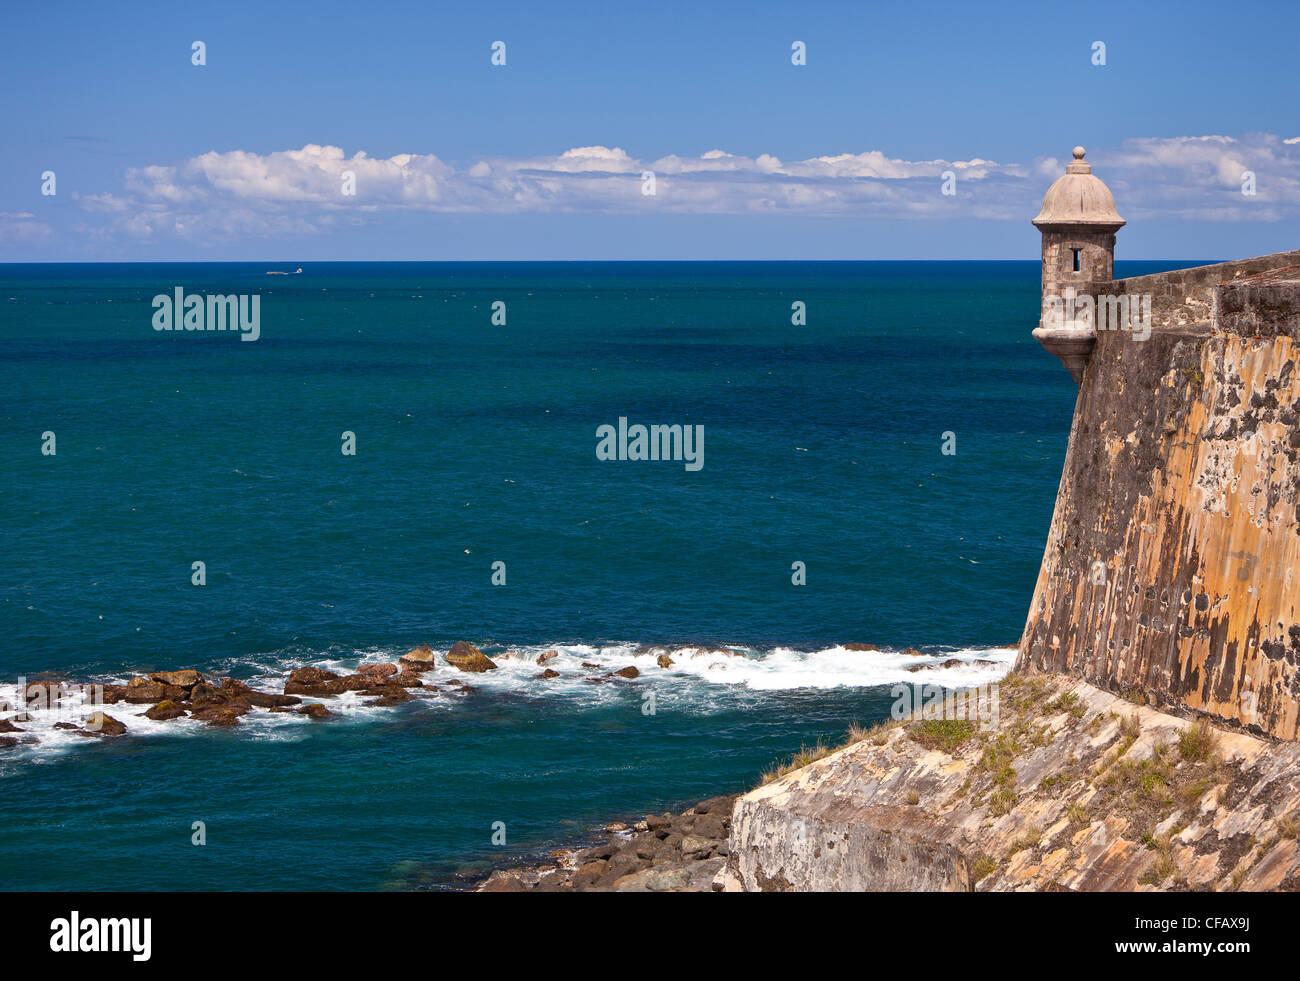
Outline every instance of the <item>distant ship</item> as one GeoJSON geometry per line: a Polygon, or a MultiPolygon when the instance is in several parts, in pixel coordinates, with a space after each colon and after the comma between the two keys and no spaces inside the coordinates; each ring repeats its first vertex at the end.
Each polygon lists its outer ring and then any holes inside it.
{"type": "MultiPolygon", "coordinates": [[[[285,271],[277,271],[273,270],[271,271],[267,271],[265,275],[288,275],[289,273],[285,271]]],[[[302,267],[298,267],[294,272],[294,274],[301,274],[303,271],[302,267]]]]}

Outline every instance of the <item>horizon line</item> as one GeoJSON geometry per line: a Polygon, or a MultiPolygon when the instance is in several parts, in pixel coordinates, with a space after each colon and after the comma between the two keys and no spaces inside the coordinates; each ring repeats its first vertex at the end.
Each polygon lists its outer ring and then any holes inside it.
{"type": "MultiPolygon", "coordinates": [[[[39,265],[121,265],[144,264],[227,264],[290,265],[303,266],[309,264],[466,263],[633,263],[638,262],[727,263],[766,262],[798,263],[937,262],[1021,262],[1041,264],[1041,257],[1021,258],[892,257],[888,258],[714,258],[570,258],[558,259],[540,258],[390,259],[192,259],[83,259],[75,260],[35,259],[1,260],[0,266],[39,265]]],[[[1116,258],[1114,262],[1197,262],[1216,263],[1232,260],[1177,257],[1131,257],[1122,259],[1116,258]]]]}

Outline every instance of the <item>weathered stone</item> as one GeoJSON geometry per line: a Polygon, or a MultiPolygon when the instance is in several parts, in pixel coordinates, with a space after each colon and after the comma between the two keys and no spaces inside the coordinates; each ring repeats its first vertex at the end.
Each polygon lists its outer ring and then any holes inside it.
{"type": "Polygon", "coordinates": [[[413,700],[413,696],[403,687],[396,685],[387,685],[363,690],[359,693],[363,696],[379,696],[373,704],[380,706],[391,706],[401,704],[413,700]]]}
{"type": "Polygon", "coordinates": [[[671,667],[675,663],[669,655],[665,654],[661,654],[656,658],[656,662],[659,667],[666,669],[671,667]]]}
{"type": "Polygon", "coordinates": [[[431,648],[427,645],[422,645],[401,656],[400,660],[406,664],[405,670],[413,669],[423,671],[434,670],[436,664],[435,655],[431,648]]]}
{"type": "Polygon", "coordinates": [[[357,674],[367,677],[377,679],[383,679],[398,675],[398,665],[390,663],[374,663],[372,664],[364,664],[358,667],[357,674]]]}
{"type": "Polygon", "coordinates": [[[176,702],[168,699],[158,702],[144,713],[147,718],[157,721],[163,721],[185,716],[187,712],[176,702]]]}
{"type": "Polygon", "coordinates": [[[1267,741],[1240,733],[1205,728],[1064,676],[1012,677],[1003,682],[998,718],[988,733],[954,728],[954,740],[938,749],[917,722],[892,730],[884,743],[867,739],[794,770],[737,800],[728,848],[728,872],[738,889],[804,891],[1134,890],[1147,886],[1227,891],[1256,882],[1269,889],[1300,886],[1300,854],[1285,816],[1300,814],[1300,744],[1267,741]],[[924,789],[916,803],[906,803],[915,788],[924,789]],[[1038,732],[1031,741],[1015,734],[1038,732]]]}
{"type": "Polygon", "coordinates": [[[693,810],[697,815],[718,814],[725,818],[730,816],[737,795],[727,795],[710,798],[695,805],[693,810]]]}
{"type": "Polygon", "coordinates": [[[679,890],[690,885],[691,879],[690,873],[685,868],[661,868],[657,867],[625,875],[613,882],[613,888],[619,891],[649,891],[658,892],[679,890]]]}
{"type": "Polygon", "coordinates": [[[248,703],[259,708],[284,708],[301,704],[302,699],[296,696],[261,692],[250,690],[240,697],[248,703]]]}
{"type": "Polygon", "coordinates": [[[146,678],[136,677],[129,681],[124,699],[127,703],[136,704],[145,704],[163,700],[167,695],[164,685],[146,678]]]}
{"type": "Polygon", "coordinates": [[[303,667],[292,670],[287,681],[305,685],[318,685],[330,681],[338,680],[340,676],[334,672],[314,667],[303,667]]]}
{"type": "Polygon", "coordinates": [[[97,736],[119,736],[127,733],[127,727],[120,721],[102,712],[95,712],[88,718],[80,731],[82,735],[97,736]]]}
{"type": "Polygon", "coordinates": [[[190,691],[189,698],[195,711],[211,707],[222,706],[237,696],[222,690],[206,682],[202,682],[195,685],[190,691]]]}
{"type": "Polygon", "coordinates": [[[175,671],[154,672],[149,677],[154,681],[169,686],[184,689],[190,689],[204,680],[204,676],[199,672],[191,669],[184,669],[175,671]]]}
{"type": "Polygon", "coordinates": [[[23,699],[28,708],[36,709],[53,707],[59,703],[65,692],[66,683],[58,680],[43,679],[29,682],[25,685],[23,699]]]}
{"type": "Polygon", "coordinates": [[[193,713],[193,717],[213,727],[232,727],[239,725],[239,717],[241,713],[233,709],[221,707],[213,707],[193,713]]]}
{"type": "Polygon", "coordinates": [[[297,709],[298,713],[309,717],[314,720],[320,720],[328,718],[334,715],[328,708],[318,703],[304,705],[297,709]]]}
{"type": "Polygon", "coordinates": [[[621,845],[617,840],[610,840],[590,847],[578,852],[575,856],[575,861],[580,864],[584,864],[595,861],[608,859],[620,849],[621,845]]]}
{"type": "Polygon", "coordinates": [[[544,664],[558,657],[558,652],[554,650],[548,650],[541,653],[538,657],[536,663],[540,665],[544,664]]]}
{"type": "Polygon", "coordinates": [[[501,875],[491,879],[481,887],[479,891],[488,893],[503,892],[528,892],[527,887],[516,877],[508,875],[501,875]]]}
{"type": "Polygon", "coordinates": [[[535,677],[541,679],[550,679],[560,676],[560,672],[551,669],[547,669],[535,677]]]}
{"type": "Polygon", "coordinates": [[[1300,739],[1300,578],[1283,573],[1296,565],[1300,518],[1295,487],[1300,484],[1300,372],[1300,250],[1117,280],[1112,275],[1118,217],[1113,200],[1076,147],[1074,162],[1048,192],[1036,224],[1042,232],[1042,320],[1033,335],[1063,360],[1079,387],[1055,511],[1019,652],[1017,672],[1062,672],[1286,740],[1300,739]],[[1066,289],[1088,305],[1062,312],[1066,289]],[[1098,209],[1109,216],[1100,224],[1078,213],[1098,209]]]}
{"type": "Polygon", "coordinates": [[[714,849],[715,841],[693,834],[683,836],[680,846],[681,853],[688,857],[706,857],[714,849]]]}
{"type": "Polygon", "coordinates": [[[724,840],[727,836],[727,819],[721,814],[709,814],[700,816],[693,824],[692,833],[701,837],[713,840],[724,840]]]}
{"type": "Polygon", "coordinates": [[[302,668],[291,673],[284,690],[286,695],[307,695],[317,697],[336,695],[351,691],[358,691],[375,685],[376,679],[367,675],[359,674],[340,676],[333,672],[310,668],[302,668]]]}
{"type": "Polygon", "coordinates": [[[497,665],[472,645],[463,641],[458,641],[452,647],[446,656],[447,663],[461,671],[479,673],[497,669],[497,665]]]}

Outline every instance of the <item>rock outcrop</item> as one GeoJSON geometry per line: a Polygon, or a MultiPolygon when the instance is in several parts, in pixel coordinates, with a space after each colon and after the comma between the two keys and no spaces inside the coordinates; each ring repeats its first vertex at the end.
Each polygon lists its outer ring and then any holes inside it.
{"type": "Polygon", "coordinates": [[[1003,684],[997,726],[984,731],[973,721],[932,719],[879,727],[857,743],[796,769],[741,797],[735,804],[725,887],[730,890],[829,890],[1240,890],[1300,889],[1300,745],[1280,743],[1162,713],[1070,677],[1010,675],[1003,684]]]}
{"type": "Polygon", "coordinates": [[[474,646],[464,641],[458,641],[452,647],[446,656],[446,662],[461,671],[479,673],[497,669],[497,665],[474,646]]]}
{"type": "Polygon", "coordinates": [[[597,841],[582,848],[551,852],[552,863],[494,873],[477,888],[480,892],[569,891],[670,892],[719,891],[722,886],[721,875],[728,851],[727,839],[734,796],[711,798],[680,814],[648,815],[634,825],[614,824],[597,841]]]}

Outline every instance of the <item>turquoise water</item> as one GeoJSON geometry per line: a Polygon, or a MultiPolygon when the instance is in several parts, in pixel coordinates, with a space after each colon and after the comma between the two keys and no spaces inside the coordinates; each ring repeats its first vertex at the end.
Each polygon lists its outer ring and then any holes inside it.
{"type": "MultiPolygon", "coordinates": [[[[1075,391],[1067,373],[1028,336],[1039,309],[1038,263],[406,263],[309,265],[301,275],[265,276],[298,264],[0,265],[0,695],[39,673],[103,680],[179,666],[277,684],[292,666],[388,659],[416,645],[471,640],[489,653],[561,649],[561,678],[543,682],[515,656],[468,694],[379,709],[354,706],[326,724],[263,713],[226,732],[184,722],[150,724],[111,708],[134,732],[102,743],[39,727],[39,743],[0,752],[0,863],[8,889],[366,889],[453,886],[491,866],[553,847],[616,815],[659,809],[749,787],[773,759],[886,714],[902,658],[839,649],[848,641],[959,652],[975,681],[1000,672],[1023,625],[1058,482],[1075,391]],[[179,286],[189,293],[261,293],[261,336],[153,331],[151,298],[179,286]],[[704,426],[704,465],[596,459],[596,428],[619,421],[704,426]],[[737,644],[746,658],[681,654],[666,673],[638,645],[737,644]],[[637,683],[591,685],[581,661],[644,669],[637,683]],[[807,304],[807,326],[791,326],[792,302],[807,304]],[[193,561],[206,562],[207,585],[190,585],[193,561]],[[207,845],[191,846],[192,822],[206,822],[207,845]],[[356,456],[340,453],[342,431],[356,433],[356,456]],[[57,456],[39,452],[44,431],[56,433],[57,456]],[[807,585],[791,585],[794,561],[807,563],[807,585]],[[506,303],[506,325],[489,323],[495,300],[506,303]],[[506,586],[492,585],[492,562],[505,562],[506,586]],[[956,434],[956,455],[940,453],[944,432],[956,434]],[[506,844],[492,843],[493,822],[505,823],[506,844]]],[[[1129,262],[1123,276],[1180,265],[1129,262]]]]}

